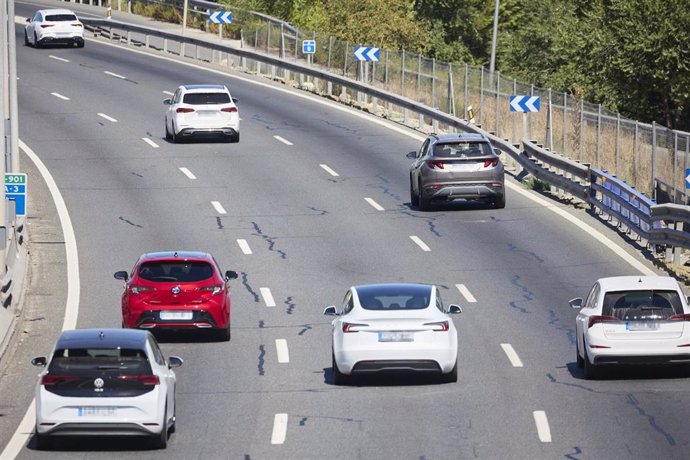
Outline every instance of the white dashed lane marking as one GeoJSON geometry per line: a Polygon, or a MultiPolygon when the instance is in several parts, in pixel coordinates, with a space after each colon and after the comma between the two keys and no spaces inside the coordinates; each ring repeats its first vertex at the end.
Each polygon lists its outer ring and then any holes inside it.
{"type": "Polygon", "coordinates": [[[105,74],[112,76],[119,79],[125,79],[127,78],[123,76],[109,71],[104,71],[105,74]]]}
{"type": "Polygon", "coordinates": [[[375,209],[379,211],[384,211],[384,208],[371,198],[368,197],[364,199],[375,209]]]}
{"type": "Polygon", "coordinates": [[[50,58],[63,62],[71,62],[67,59],[65,59],[57,56],[51,55],[49,55],[50,58]]]}
{"type": "Polygon", "coordinates": [[[523,367],[523,364],[516,352],[512,346],[513,345],[503,343],[501,346],[514,368],[515,367],[523,367]]]}
{"type": "Polygon", "coordinates": [[[217,213],[222,214],[227,214],[226,210],[223,207],[218,201],[212,201],[211,203],[217,213]]]}
{"type": "Polygon", "coordinates": [[[274,136],[275,139],[285,144],[290,146],[294,144],[280,136],[276,136],[278,135],[274,136]]]}
{"type": "Polygon", "coordinates": [[[323,169],[332,176],[337,177],[340,175],[328,166],[329,165],[324,164],[320,164],[320,167],[323,169]]]}
{"type": "Polygon", "coordinates": [[[552,442],[551,434],[549,425],[547,417],[545,411],[534,411],[533,415],[537,429],[539,440],[543,443],[548,443],[552,442]]]}
{"type": "Polygon", "coordinates": [[[275,339],[278,362],[281,363],[289,363],[289,355],[287,343],[287,339],[275,339]]]}
{"type": "Polygon", "coordinates": [[[60,94],[56,92],[53,92],[50,94],[58,98],[67,101],[71,99],[67,97],[60,94]]]}
{"type": "Polygon", "coordinates": [[[417,244],[424,252],[430,252],[431,250],[428,245],[427,245],[417,236],[413,235],[409,237],[413,242],[417,244]]]}
{"type": "Polygon", "coordinates": [[[196,177],[188,168],[184,167],[180,167],[179,169],[183,174],[189,178],[189,179],[194,180],[196,179],[196,177]]]}
{"type": "Polygon", "coordinates": [[[159,148],[159,145],[155,143],[155,142],[148,138],[142,138],[142,140],[152,147],[155,148],[159,148]]]}
{"type": "Polygon", "coordinates": [[[280,414],[275,414],[272,434],[271,439],[271,444],[282,444],[285,442],[286,436],[288,418],[288,414],[282,413],[278,413],[280,414]]]}
{"type": "Polygon", "coordinates": [[[111,122],[116,123],[117,121],[117,120],[103,113],[98,113],[97,115],[111,122]]]}
{"type": "Polygon", "coordinates": [[[259,289],[262,296],[267,307],[275,307],[276,305],[275,301],[271,292],[270,289],[266,287],[263,287],[259,289]]]}
{"type": "Polygon", "coordinates": [[[456,287],[466,300],[470,303],[476,303],[476,299],[474,297],[470,292],[467,287],[463,284],[456,284],[456,287]]]}
{"type": "Polygon", "coordinates": [[[253,253],[247,242],[245,239],[238,239],[237,242],[240,248],[245,255],[249,255],[253,253]]]}

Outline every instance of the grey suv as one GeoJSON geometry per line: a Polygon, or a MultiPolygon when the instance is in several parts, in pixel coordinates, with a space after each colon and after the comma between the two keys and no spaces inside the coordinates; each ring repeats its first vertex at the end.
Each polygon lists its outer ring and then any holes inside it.
{"type": "Polygon", "coordinates": [[[423,211],[429,210],[433,200],[477,199],[491,203],[495,208],[505,208],[504,166],[498,155],[499,151],[493,148],[488,138],[480,134],[458,133],[460,134],[432,134],[424,142],[419,151],[408,152],[407,157],[415,160],[410,169],[410,192],[412,205],[423,211]]]}

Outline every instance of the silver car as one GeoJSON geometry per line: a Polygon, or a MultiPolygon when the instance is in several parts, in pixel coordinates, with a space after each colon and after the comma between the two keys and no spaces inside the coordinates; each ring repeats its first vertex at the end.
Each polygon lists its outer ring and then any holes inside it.
{"type": "Polygon", "coordinates": [[[410,169],[410,185],[411,205],[422,211],[430,210],[433,201],[440,200],[448,201],[457,199],[482,200],[492,204],[494,208],[505,208],[504,167],[498,155],[499,151],[493,148],[488,138],[483,135],[461,133],[459,134],[432,134],[424,142],[419,151],[408,152],[407,157],[415,160],[410,169]]]}

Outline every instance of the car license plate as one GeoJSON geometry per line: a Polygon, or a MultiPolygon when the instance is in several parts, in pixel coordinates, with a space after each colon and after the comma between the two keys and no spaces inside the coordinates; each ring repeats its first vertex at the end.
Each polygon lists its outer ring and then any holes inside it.
{"type": "Polygon", "coordinates": [[[160,320],[191,320],[193,317],[193,312],[189,311],[160,311],[160,320]]]}
{"type": "Polygon", "coordinates": [[[659,329],[659,322],[653,321],[638,321],[634,322],[626,322],[626,330],[633,331],[655,330],[659,329]]]}
{"type": "Polygon", "coordinates": [[[215,111],[199,111],[197,112],[200,118],[212,118],[216,116],[217,112],[215,111]]]}
{"type": "Polygon", "coordinates": [[[80,417],[111,417],[116,415],[116,407],[98,406],[87,406],[83,407],[77,407],[77,415],[80,417]]]}
{"type": "Polygon", "coordinates": [[[378,342],[410,342],[414,341],[413,333],[409,332],[397,331],[387,331],[383,332],[378,332],[378,342]]]}

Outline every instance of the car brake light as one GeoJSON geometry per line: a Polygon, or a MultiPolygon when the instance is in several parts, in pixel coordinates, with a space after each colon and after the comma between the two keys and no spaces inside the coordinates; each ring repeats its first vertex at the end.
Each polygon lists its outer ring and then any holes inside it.
{"type": "Polygon", "coordinates": [[[200,287],[196,289],[199,291],[212,291],[212,295],[216,295],[220,294],[222,290],[222,286],[206,286],[204,287],[200,287]]]}
{"type": "Polygon", "coordinates": [[[498,164],[499,159],[495,159],[491,160],[485,160],[484,163],[484,167],[487,168],[491,166],[492,167],[496,167],[498,164]]]}
{"type": "Polygon", "coordinates": [[[226,107],[221,109],[222,112],[236,112],[238,111],[236,107],[226,107]]]}
{"type": "Polygon", "coordinates": [[[426,162],[428,167],[432,169],[438,168],[439,169],[444,169],[444,164],[442,161],[434,160],[429,160],[426,162]]]}
{"type": "Polygon", "coordinates": [[[41,385],[50,386],[65,382],[74,381],[78,380],[78,377],[75,375],[58,375],[44,374],[41,379],[41,385]]]}
{"type": "Polygon", "coordinates": [[[354,328],[363,327],[367,327],[368,325],[369,324],[355,323],[350,323],[344,322],[342,326],[342,331],[345,333],[353,333],[360,332],[357,330],[351,330],[354,328]]]}
{"type": "Polygon", "coordinates": [[[424,326],[433,326],[433,331],[440,331],[444,332],[449,330],[449,322],[447,321],[439,321],[441,322],[436,322],[424,323],[424,326]]]}
{"type": "Polygon", "coordinates": [[[117,377],[120,380],[125,380],[129,381],[134,380],[140,381],[139,382],[144,385],[158,385],[160,382],[158,375],[122,375],[117,377]]]}
{"type": "Polygon", "coordinates": [[[594,315],[589,317],[588,326],[588,328],[590,328],[594,325],[598,323],[609,322],[616,322],[620,320],[616,317],[610,316],[594,315]]]}
{"type": "Polygon", "coordinates": [[[53,24],[44,24],[39,27],[44,28],[52,27],[55,25],[53,24]]]}
{"type": "Polygon", "coordinates": [[[682,321],[690,321],[690,314],[679,314],[677,315],[673,315],[668,318],[669,320],[682,321]]]}
{"type": "Polygon", "coordinates": [[[82,27],[84,26],[80,23],[73,23],[75,24],[71,24],[71,26],[78,27],[82,27]]]}
{"type": "Polygon", "coordinates": [[[181,107],[176,109],[176,113],[190,113],[196,111],[192,108],[181,107]]]}
{"type": "Polygon", "coordinates": [[[130,287],[131,293],[135,295],[138,295],[142,292],[150,291],[155,289],[153,287],[145,286],[139,286],[133,285],[131,286],[130,287]]]}

